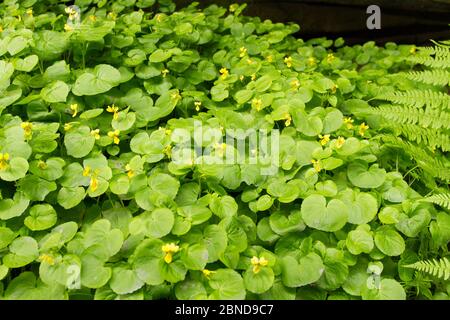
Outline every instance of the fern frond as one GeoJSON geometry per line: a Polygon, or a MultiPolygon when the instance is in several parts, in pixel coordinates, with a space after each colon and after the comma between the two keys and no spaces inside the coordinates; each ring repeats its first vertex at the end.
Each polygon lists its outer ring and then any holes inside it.
{"type": "Polygon", "coordinates": [[[406,78],[416,82],[420,82],[437,86],[445,86],[450,84],[450,72],[443,69],[434,69],[430,70],[418,71],[413,71],[403,74],[406,78]]]}
{"type": "Polygon", "coordinates": [[[448,280],[450,277],[450,261],[446,257],[442,257],[444,258],[438,259],[423,260],[412,264],[406,265],[403,267],[414,269],[426,273],[444,280],[448,280]]]}
{"type": "Polygon", "coordinates": [[[423,143],[428,146],[432,148],[439,148],[443,151],[450,151],[450,133],[429,128],[424,128],[417,125],[406,124],[398,126],[398,129],[402,134],[410,140],[415,141],[418,143],[423,143]]]}
{"type": "Polygon", "coordinates": [[[390,135],[382,135],[381,137],[386,146],[393,148],[400,149],[411,157],[417,164],[422,170],[431,176],[450,183],[450,162],[445,158],[439,155],[434,154],[432,157],[430,154],[431,152],[422,147],[420,147],[415,144],[410,142],[404,141],[399,137],[397,137],[390,135]]]}
{"type": "Polygon", "coordinates": [[[433,203],[438,205],[442,207],[450,210],[450,193],[438,193],[440,194],[435,194],[425,198],[422,201],[433,203]]]}
{"type": "Polygon", "coordinates": [[[403,106],[391,105],[384,105],[373,109],[373,113],[380,115],[391,122],[390,125],[405,124],[415,124],[425,128],[431,128],[438,129],[442,128],[446,129],[450,129],[450,112],[445,112],[438,109],[430,109],[432,108],[421,109],[403,106]]]}
{"type": "Polygon", "coordinates": [[[406,59],[411,62],[417,64],[421,64],[433,68],[450,68],[450,48],[443,46],[437,46],[433,47],[421,47],[418,52],[418,53],[412,56],[406,59]]]}
{"type": "Polygon", "coordinates": [[[417,108],[420,108],[426,105],[436,109],[441,108],[450,110],[450,96],[446,93],[430,90],[432,89],[423,90],[415,89],[417,90],[402,91],[398,91],[382,93],[376,97],[377,99],[390,101],[399,104],[401,104],[417,108]]]}

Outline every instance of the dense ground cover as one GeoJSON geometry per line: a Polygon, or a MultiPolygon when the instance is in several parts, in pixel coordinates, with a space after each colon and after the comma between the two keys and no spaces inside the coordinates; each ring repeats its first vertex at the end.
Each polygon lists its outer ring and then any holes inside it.
{"type": "Polygon", "coordinates": [[[243,6],[197,8],[195,4],[179,10],[168,0],[75,1],[76,8],[61,1],[6,0],[0,6],[0,297],[7,299],[161,299],[365,299],[448,298],[450,265],[447,259],[450,231],[449,160],[449,101],[448,94],[450,55],[444,45],[426,48],[390,43],[380,47],[371,42],[350,47],[341,39],[297,39],[293,35],[300,28],[242,15],[243,6]],[[274,139],[268,150],[240,148],[223,139],[227,134],[242,142],[254,132],[268,132],[274,139]],[[243,161],[219,162],[228,156],[238,154],[240,158],[257,160],[256,164],[243,161]]]}

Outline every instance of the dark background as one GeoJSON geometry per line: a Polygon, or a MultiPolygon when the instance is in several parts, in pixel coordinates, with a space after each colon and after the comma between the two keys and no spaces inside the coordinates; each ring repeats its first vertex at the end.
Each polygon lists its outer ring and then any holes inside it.
{"type": "MultiPolygon", "coordinates": [[[[256,16],[276,22],[295,22],[299,24],[301,29],[297,36],[304,39],[325,36],[332,39],[342,36],[348,44],[363,43],[370,40],[375,40],[379,45],[389,41],[401,43],[429,44],[429,39],[439,40],[450,39],[450,0],[317,0],[204,0],[200,0],[200,6],[203,7],[213,3],[227,7],[233,3],[248,3],[247,9],[243,12],[247,15],[256,16]],[[379,5],[381,9],[381,30],[367,30],[366,21],[369,16],[366,12],[367,7],[373,4],[379,5]]],[[[176,0],[178,7],[188,4],[193,1],[183,0],[176,0]]]]}

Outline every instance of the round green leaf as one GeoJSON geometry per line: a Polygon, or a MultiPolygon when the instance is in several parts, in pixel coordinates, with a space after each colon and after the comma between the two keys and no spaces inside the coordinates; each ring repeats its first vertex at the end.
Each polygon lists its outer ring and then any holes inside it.
{"type": "Polygon", "coordinates": [[[388,226],[384,226],[376,230],[374,240],[375,238],[375,243],[379,250],[385,254],[389,256],[397,256],[403,253],[405,249],[405,241],[399,233],[388,226]]]}
{"type": "Polygon", "coordinates": [[[30,230],[34,231],[38,231],[47,229],[51,227],[56,223],[57,219],[57,213],[51,205],[47,204],[39,204],[31,207],[30,211],[29,216],[25,218],[24,223],[30,230]]]}
{"type": "Polygon", "coordinates": [[[348,208],[341,200],[333,199],[327,204],[325,197],[318,195],[311,195],[304,199],[301,208],[302,218],[306,225],[312,228],[324,231],[333,232],[339,230],[347,223],[348,215],[348,208]]]}

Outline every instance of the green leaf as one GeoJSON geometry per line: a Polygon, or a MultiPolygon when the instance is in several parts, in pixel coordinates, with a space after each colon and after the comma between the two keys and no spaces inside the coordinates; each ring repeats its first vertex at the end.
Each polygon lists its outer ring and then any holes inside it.
{"type": "Polygon", "coordinates": [[[30,230],[35,231],[43,230],[47,229],[51,227],[55,224],[57,220],[57,216],[56,212],[52,206],[48,204],[39,204],[31,207],[30,211],[29,216],[25,218],[24,223],[30,230]]]}
{"type": "Polygon", "coordinates": [[[151,212],[148,212],[140,216],[144,225],[146,229],[146,234],[151,237],[156,238],[161,238],[170,233],[171,230],[174,224],[174,213],[170,209],[164,208],[158,208],[151,212]]]}
{"type": "Polygon", "coordinates": [[[361,192],[357,192],[351,189],[347,189],[340,193],[339,199],[345,203],[349,209],[348,218],[348,222],[354,224],[364,224],[372,221],[375,217],[378,211],[378,203],[375,197],[368,193],[361,192]]]}
{"type": "Polygon", "coordinates": [[[89,71],[82,74],[77,78],[73,87],[72,90],[73,93],[78,96],[89,95],[95,95],[106,92],[120,83],[121,79],[121,75],[119,71],[115,68],[109,65],[105,64],[100,64],[95,67],[93,71],[89,71]]]}
{"type": "Polygon", "coordinates": [[[286,256],[281,259],[281,269],[282,273],[281,275],[283,284],[289,287],[299,287],[307,285],[316,282],[321,277],[324,267],[322,260],[317,254],[311,252],[297,261],[294,257],[290,256],[286,256]]]}
{"type": "Polygon", "coordinates": [[[343,201],[336,199],[332,199],[327,205],[325,197],[318,195],[311,195],[304,199],[301,208],[302,218],[306,225],[312,228],[324,231],[333,232],[341,229],[346,224],[348,217],[348,208],[343,201]]]}
{"type": "Polygon", "coordinates": [[[150,55],[149,60],[150,62],[155,63],[162,62],[168,59],[172,56],[172,52],[169,50],[157,49],[150,55]]]}
{"type": "Polygon", "coordinates": [[[209,281],[209,285],[214,291],[209,295],[208,299],[223,300],[241,300],[245,298],[246,294],[243,280],[239,274],[236,271],[228,269],[218,269],[211,276],[209,281]]]}
{"type": "Polygon", "coordinates": [[[211,211],[220,218],[222,219],[226,217],[230,217],[236,215],[238,208],[238,206],[236,202],[232,197],[227,195],[227,196],[213,198],[210,204],[211,211]]]}
{"type": "Polygon", "coordinates": [[[384,226],[377,229],[375,233],[375,243],[378,249],[385,254],[389,256],[397,256],[403,253],[405,249],[405,241],[399,233],[388,226],[384,226]]]}
{"type": "Polygon", "coordinates": [[[0,179],[7,181],[15,181],[25,177],[26,174],[29,168],[29,165],[27,160],[23,158],[19,157],[15,157],[8,161],[8,163],[6,169],[0,169],[0,179]]]}
{"type": "Polygon", "coordinates": [[[26,72],[30,72],[37,64],[39,59],[37,55],[31,55],[23,59],[18,59],[14,61],[14,66],[15,70],[26,72]]]}
{"type": "Polygon", "coordinates": [[[203,270],[208,262],[208,250],[205,245],[201,244],[193,244],[188,247],[182,251],[181,258],[182,261],[186,267],[191,270],[203,270]]]}
{"type": "Polygon", "coordinates": [[[349,232],[346,241],[346,245],[350,253],[354,255],[358,255],[362,253],[370,253],[374,247],[374,241],[370,232],[370,227],[367,225],[359,225],[356,229],[349,232]]]}
{"type": "Polygon", "coordinates": [[[259,294],[263,293],[269,290],[272,286],[274,282],[275,277],[272,268],[266,267],[262,267],[260,271],[256,273],[251,268],[246,271],[243,276],[245,286],[247,290],[254,293],[259,294]]]}
{"type": "Polygon", "coordinates": [[[307,136],[317,136],[322,132],[323,128],[323,124],[321,120],[318,116],[310,116],[303,110],[297,110],[293,113],[292,117],[297,130],[307,136]]]}
{"type": "Polygon", "coordinates": [[[0,200],[0,219],[5,220],[20,216],[28,207],[30,201],[28,197],[22,192],[18,191],[14,195],[13,199],[8,199],[0,200]]]}
{"type": "Polygon", "coordinates": [[[386,177],[386,171],[379,168],[378,164],[372,164],[369,169],[366,162],[357,160],[349,164],[347,171],[347,175],[351,183],[355,186],[362,188],[377,188],[381,186],[384,182],[386,177]]]}
{"type": "Polygon", "coordinates": [[[112,276],[109,284],[111,288],[115,293],[123,295],[124,294],[128,294],[134,292],[142,287],[145,283],[140,279],[138,278],[136,272],[130,268],[125,265],[119,265],[112,269],[112,276]]]}
{"type": "Polygon", "coordinates": [[[41,91],[41,96],[44,101],[51,103],[61,102],[65,102],[70,89],[68,85],[65,82],[57,80],[44,87],[41,91]]]}
{"type": "Polygon", "coordinates": [[[30,237],[24,236],[16,239],[10,244],[9,249],[10,253],[4,256],[3,261],[4,265],[10,268],[19,268],[24,266],[28,264],[37,259],[39,255],[38,246],[36,240],[30,237]]]}
{"type": "Polygon", "coordinates": [[[67,150],[68,155],[77,158],[82,158],[89,154],[94,146],[95,142],[95,137],[90,133],[91,131],[89,127],[83,125],[79,127],[71,129],[64,137],[64,144],[67,150]]]}
{"type": "Polygon", "coordinates": [[[51,182],[41,178],[35,175],[28,175],[23,178],[19,180],[18,184],[21,190],[30,200],[35,201],[43,201],[49,193],[55,191],[57,187],[55,182],[51,182]]]}
{"type": "Polygon", "coordinates": [[[404,289],[400,283],[393,279],[382,279],[380,283],[380,289],[367,289],[363,292],[362,296],[363,300],[406,300],[406,293],[404,289]]]}
{"type": "Polygon", "coordinates": [[[86,194],[84,188],[80,187],[62,187],[58,193],[57,198],[58,203],[63,207],[63,208],[68,209],[72,208],[76,206],[84,199],[86,194]]]}
{"type": "Polygon", "coordinates": [[[2,249],[6,247],[15,239],[16,235],[17,234],[10,229],[6,227],[0,227],[0,249],[2,249]]]}

